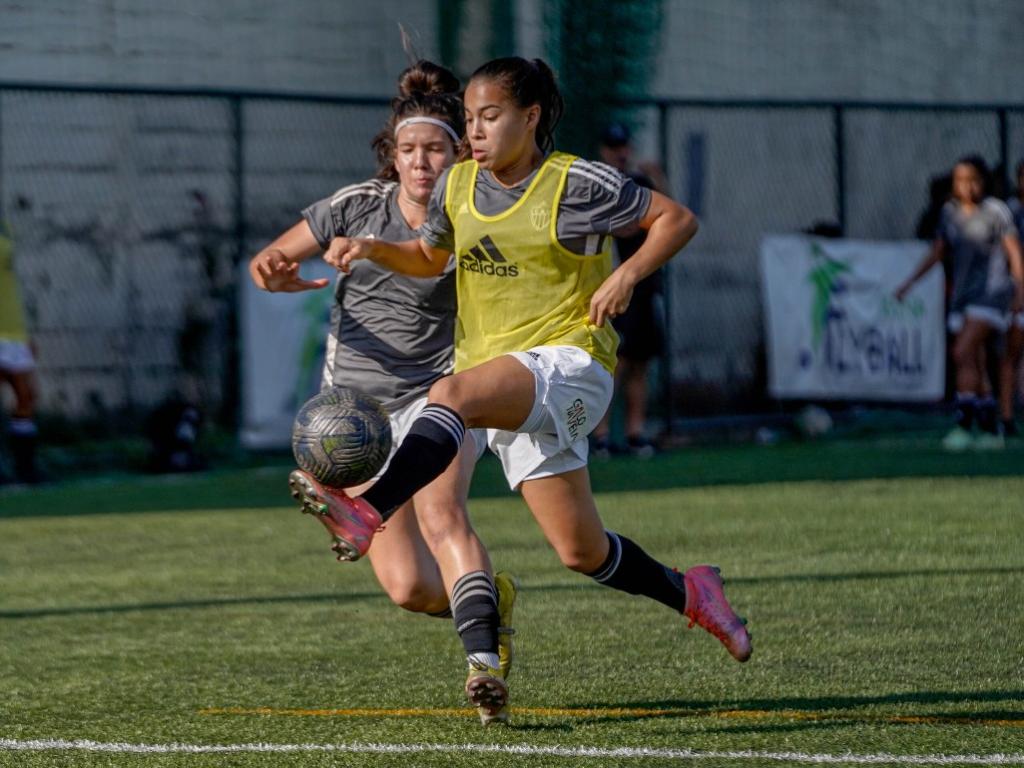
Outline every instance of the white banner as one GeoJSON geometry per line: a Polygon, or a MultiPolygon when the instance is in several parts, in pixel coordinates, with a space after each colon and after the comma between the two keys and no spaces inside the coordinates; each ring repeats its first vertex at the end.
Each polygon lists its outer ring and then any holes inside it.
{"type": "Polygon", "coordinates": [[[926,253],[925,242],[880,242],[826,239],[804,236],[767,236],[761,242],[761,269],[769,374],[769,391],[773,397],[803,399],[863,399],[893,401],[935,401],[944,395],[945,355],[942,270],[938,266],[916,284],[902,303],[895,300],[894,291],[926,253]]]}
{"type": "Polygon", "coordinates": [[[332,280],[330,287],[298,293],[269,293],[256,287],[249,276],[247,264],[241,266],[238,278],[240,287],[240,354],[242,401],[241,443],[248,448],[281,448],[289,446],[293,420],[300,406],[320,389],[330,310],[333,300],[337,271],[319,259],[311,259],[301,266],[303,277],[307,279],[326,277],[332,280]]]}

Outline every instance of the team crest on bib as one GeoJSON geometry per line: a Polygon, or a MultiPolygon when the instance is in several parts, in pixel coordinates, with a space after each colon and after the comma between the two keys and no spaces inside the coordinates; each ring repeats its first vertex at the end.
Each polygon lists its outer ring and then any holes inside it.
{"type": "Polygon", "coordinates": [[[531,223],[535,229],[539,231],[547,228],[550,223],[551,214],[547,206],[540,204],[533,207],[530,212],[530,217],[531,223]]]}

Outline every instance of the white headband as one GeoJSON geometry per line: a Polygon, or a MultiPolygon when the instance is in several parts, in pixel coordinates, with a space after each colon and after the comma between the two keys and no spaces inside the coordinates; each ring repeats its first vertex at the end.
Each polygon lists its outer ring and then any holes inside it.
{"type": "Polygon", "coordinates": [[[460,143],[460,138],[454,130],[448,124],[441,120],[432,117],[424,116],[415,116],[404,119],[395,126],[395,137],[397,138],[398,132],[404,127],[411,124],[424,123],[438,126],[446,131],[456,145],[460,143]]]}

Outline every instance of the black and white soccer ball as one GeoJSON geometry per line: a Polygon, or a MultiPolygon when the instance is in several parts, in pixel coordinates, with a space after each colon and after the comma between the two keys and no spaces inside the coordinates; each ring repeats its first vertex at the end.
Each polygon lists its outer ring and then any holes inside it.
{"type": "Polygon", "coordinates": [[[297,465],[325,485],[337,488],[352,487],[371,479],[385,463],[391,450],[392,437],[389,417],[377,400],[360,392],[344,387],[333,387],[314,396],[303,405],[295,419],[292,436],[292,448],[297,465]]]}

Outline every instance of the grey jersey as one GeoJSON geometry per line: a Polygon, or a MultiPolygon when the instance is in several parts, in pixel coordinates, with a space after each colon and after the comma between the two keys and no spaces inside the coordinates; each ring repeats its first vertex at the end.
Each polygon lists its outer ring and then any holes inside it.
{"type": "MultiPolygon", "coordinates": [[[[638,221],[647,213],[652,193],[609,165],[577,158],[570,166],[565,189],[559,205],[556,229],[559,242],[571,252],[582,255],[592,255],[601,252],[608,236],[627,237],[638,233],[638,221]]],[[[535,177],[537,170],[517,184],[507,188],[498,183],[489,171],[481,169],[478,174],[473,200],[478,211],[485,216],[499,215],[522,197],[535,177]]],[[[448,169],[435,186],[430,202],[427,221],[420,231],[420,236],[432,247],[454,250],[453,228],[444,205],[448,169]]]]}
{"type": "Polygon", "coordinates": [[[952,295],[950,306],[952,311],[961,311],[967,306],[973,304],[988,306],[1004,311],[1008,308],[1013,289],[1002,239],[1014,231],[1009,209],[1001,200],[986,197],[972,213],[965,213],[960,205],[953,201],[947,202],[943,208],[937,235],[945,243],[951,257],[952,295]]]}
{"type": "MultiPolygon", "coordinates": [[[[399,275],[366,259],[354,263],[350,274],[339,273],[332,310],[324,374],[324,385],[342,384],[374,396],[392,411],[424,393],[432,382],[451,369],[453,357],[455,303],[455,272],[452,264],[437,278],[416,278],[399,275]]],[[[331,197],[313,204],[301,212],[321,247],[326,248],[335,236],[373,237],[390,241],[407,241],[420,235],[406,223],[397,202],[399,184],[378,179],[342,188],[331,197]]]]}

